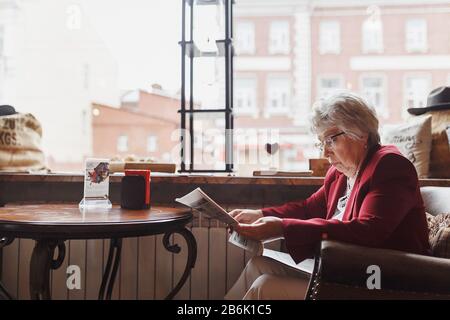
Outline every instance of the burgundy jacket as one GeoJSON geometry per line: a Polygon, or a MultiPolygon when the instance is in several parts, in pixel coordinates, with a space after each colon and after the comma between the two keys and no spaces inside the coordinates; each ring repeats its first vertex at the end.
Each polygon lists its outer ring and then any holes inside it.
{"type": "Polygon", "coordinates": [[[287,248],[294,260],[298,262],[313,255],[315,247],[324,238],[365,246],[392,249],[421,254],[429,254],[428,229],[423,202],[420,192],[416,170],[411,162],[400,154],[396,147],[377,145],[370,149],[361,167],[348,201],[342,220],[332,219],[336,209],[338,200],[344,194],[347,184],[346,176],[332,167],[328,170],[323,186],[306,200],[288,203],[278,207],[266,208],[262,210],[265,216],[275,216],[283,219],[283,230],[287,248]]]}

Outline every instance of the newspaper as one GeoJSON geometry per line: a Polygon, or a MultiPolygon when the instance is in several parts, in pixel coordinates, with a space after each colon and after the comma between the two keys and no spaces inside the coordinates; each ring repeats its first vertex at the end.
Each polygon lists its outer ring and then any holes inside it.
{"type": "Polygon", "coordinates": [[[288,253],[278,251],[264,248],[262,255],[273,259],[284,264],[285,265],[296,270],[298,270],[308,274],[312,274],[314,267],[314,259],[306,259],[300,262],[301,263],[296,263],[288,253]]]}
{"type": "MultiPolygon", "coordinates": [[[[197,188],[183,197],[174,199],[175,201],[194,209],[204,214],[213,219],[216,219],[232,227],[237,225],[239,222],[229,215],[226,211],[199,188],[197,188]]],[[[263,249],[263,242],[246,238],[234,231],[233,231],[229,239],[229,242],[241,248],[261,256],[263,249]]]]}

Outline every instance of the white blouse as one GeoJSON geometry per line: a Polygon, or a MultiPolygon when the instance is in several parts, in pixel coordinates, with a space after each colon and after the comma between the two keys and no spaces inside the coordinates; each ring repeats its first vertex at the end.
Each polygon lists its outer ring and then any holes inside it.
{"type": "Polygon", "coordinates": [[[352,178],[347,178],[347,188],[345,194],[341,197],[339,198],[337,206],[334,214],[332,218],[332,219],[336,219],[342,221],[344,212],[354,184],[356,175],[352,178]]]}

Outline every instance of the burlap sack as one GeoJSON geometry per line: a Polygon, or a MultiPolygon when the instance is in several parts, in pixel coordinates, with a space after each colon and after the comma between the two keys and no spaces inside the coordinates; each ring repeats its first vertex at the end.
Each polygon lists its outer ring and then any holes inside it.
{"type": "Polygon", "coordinates": [[[0,117],[0,171],[25,172],[42,170],[46,169],[44,155],[41,149],[42,128],[38,120],[31,114],[26,114],[19,113],[0,117]]]}
{"type": "Polygon", "coordinates": [[[430,156],[429,178],[450,178],[450,150],[448,137],[445,129],[450,125],[450,110],[444,110],[442,111],[433,111],[428,113],[432,115],[432,146],[430,156]]]}

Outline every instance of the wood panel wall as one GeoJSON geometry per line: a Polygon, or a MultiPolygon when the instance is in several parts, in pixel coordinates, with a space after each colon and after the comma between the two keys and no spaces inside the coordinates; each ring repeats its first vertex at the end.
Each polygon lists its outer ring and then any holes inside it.
{"type": "MultiPolygon", "coordinates": [[[[112,296],[115,299],[163,299],[176,284],[183,273],[187,257],[187,247],[182,237],[178,235],[173,236],[172,240],[179,244],[182,250],[178,255],[166,251],[162,243],[162,235],[144,237],[123,239],[121,262],[112,296]]],[[[236,280],[252,255],[227,242],[229,235],[226,228],[206,219],[199,219],[199,224],[189,226],[196,239],[198,248],[196,265],[185,285],[174,299],[221,299],[236,280]]],[[[71,240],[66,242],[66,257],[62,266],[52,272],[51,282],[52,294],[52,299],[97,299],[100,284],[108,253],[109,240],[71,240]],[[67,277],[66,270],[69,265],[78,265],[81,270],[81,290],[68,290],[66,284],[67,277]]],[[[16,239],[13,243],[3,249],[2,282],[11,294],[19,299],[29,299],[29,263],[34,244],[34,240],[22,239],[16,239]]],[[[271,248],[279,248],[280,244],[271,244],[271,248]]]]}
{"type": "MultiPolygon", "coordinates": [[[[187,257],[187,248],[182,237],[176,234],[172,240],[179,244],[182,250],[178,255],[166,251],[162,243],[162,235],[124,239],[120,266],[112,295],[113,299],[162,299],[178,281],[183,272],[187,257]]],[[[249,253],[229,243],[227,229],[219,223],[196,215],[194,220],[189,226],[196,239],[198,248],[197,262],[188,280],[174,299],[222,299],[227,291],[232,286],[251,257],[249,253]]],[[[286,179],[275,179],[256,184],[234,183],[231,177],[229,183],[208,183],[208,179],[199,179],[198,183],[181,183],[174,181],[162,180],[151,185],[152,203],[156,205],[174,205],[174,199],[187,193],[199,186],[228,210],[236,208],[258,208],[306,198],[320,187],[321,181],[301,181],[286,179]]],[[[66,240],[66,257],[61,267],[53,271],[51,279],[52,297],[56,299],[96,299],[107,258],[110,240],[66,240]],[[66,286],[67,275],[66,268],[74,263],[81,268],[82,280],[80,290],[68,290],[66,286]]],[[[11,203],[78,203],[82,197],[83,189],[82,178],[72,181],[43,178],[43,182],[35,179],[0,177],[0,204],[11,203]]],[[[2,282],[12,295],[20,299],[29,299],[29,264],[34,244],[33,240],[15,239],[13,243],[3,249],[0,253],[0,272],[2,282]]],[[[110,195],[113,203],[120,203],[120,183],[114,179],[110,186],[110,195]]],[[[440,181],[432,180],[431,184],[450,186],[450,180],[440,181]]],[[[269,244],[272,249],[280,249],[280,241],[269,244]]],[[[429,185],[427,181],[422,181],[421,185],[429,185]]]]}

